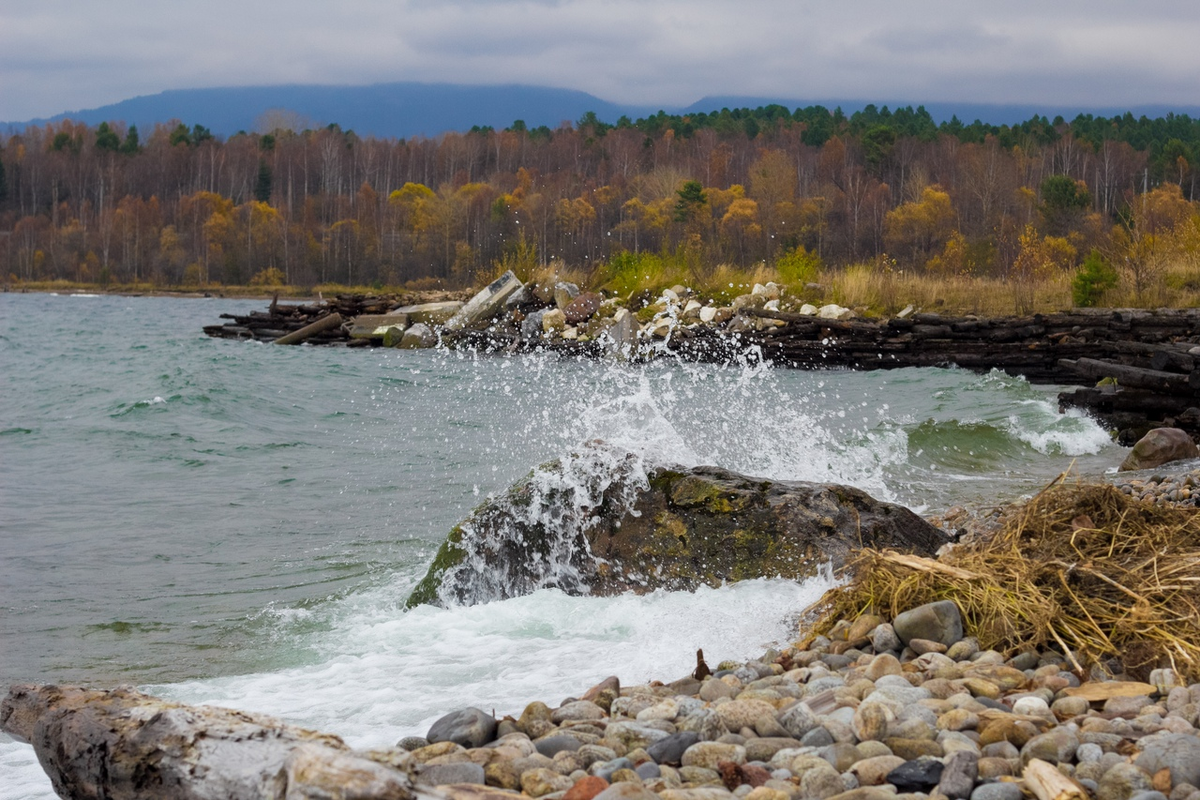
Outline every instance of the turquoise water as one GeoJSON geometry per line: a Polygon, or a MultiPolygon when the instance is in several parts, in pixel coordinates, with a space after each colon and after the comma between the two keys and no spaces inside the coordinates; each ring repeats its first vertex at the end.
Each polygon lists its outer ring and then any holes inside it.
{"type": "MultiPolygon", "coordinates": [[[[536,465],[595,437],[636,452],[651,462],[712,463],[768,478],[841,481],[930,513],[961,503],[986,503],[1030,494],[1075,461],[1078,472],[1097,473],[1118,462],[1120,452],[1090,420],[1055,412],[1054,391],[997,373],[982,376],[956,370],[807,373],[737,365],[699,366],[664,360],[643,368],[531,355],[509,358],[458,353],[284,347],[207,339],[200,330],[221,314],[263,307],[262,301],[3,294],[0,308],[0,682],[135,683],[190,702],[221,702],[340,732],[356,744],[382,744],[424,727],[441,710],[471,701],[517,714],[526,701],[570,694],[614,671],[628,682],[685,673],[697,645],[716,658],[745,657],[789,633],[795,611],[818,596],[825,583],[756,582],[686,595],[572,599],[553,591],[468,609],[401,611],[402,603],[448,529],[490,493],[499,492],[536,465]]],[[[28,747],[0,739],[0,799],[52,797],[28,747]]]]}

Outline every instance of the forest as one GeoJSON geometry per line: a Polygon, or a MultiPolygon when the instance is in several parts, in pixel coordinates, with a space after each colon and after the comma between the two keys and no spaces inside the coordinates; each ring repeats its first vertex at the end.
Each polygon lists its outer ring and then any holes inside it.
{"type": "Polygon", "coordinates": [[[606,125],[591,114],[553,129],[514,124],[408,140],[361,137],[335,126],[293,131],[283,115],[265,115],[261,132],[217,138],[200,124],[168,123],[143,132],[116,122],[91,127],[67,121],[0,136],[0,273],[8,284],[52,281],[196,288],[236,285],[453,287],[475,284],[508,267],[563,266],[596,280],[649,263],[670,263],[697,279],[719,270],[769,268],[794,278],[853,266],[920,275],[1020,280],[1092,270],[1101,286],[1118,276],[1140,292],[1170,270],[1200,273],[1200,121],[1186,116],[1034,119],[1012,126],[935,122],[924,109],[868,107],[849,116],[836,109],[767,107],[684,116],[658,115],[606,125]]]}

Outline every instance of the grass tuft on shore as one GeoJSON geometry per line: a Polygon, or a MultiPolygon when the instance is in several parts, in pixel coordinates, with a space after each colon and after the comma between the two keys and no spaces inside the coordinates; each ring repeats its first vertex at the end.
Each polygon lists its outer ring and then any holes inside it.
{"type": "Polygon", "coordinates": [[[1009,510],[996,533],[959,545],[937,561],[886,551],[864,550],[845,567],[851,582],[826,594],[817,606],[822,615],[815,629],[823,634],[836,622],[868,611],[890,617],[921,604],[948,599],[957,603],[963,615],[967,634],[977,637],[981,647],[1014,653],[1044,645],[1059,650],[1079,671],[1096,668],[1109,673],[1122,671],[1143,681],[1155,667],[1173,667],[1185,683],[1200,681],[1200,513],[1134,500],[1108,484],[1060,484],[1046,489],[1023,506],[1009,510]]]}

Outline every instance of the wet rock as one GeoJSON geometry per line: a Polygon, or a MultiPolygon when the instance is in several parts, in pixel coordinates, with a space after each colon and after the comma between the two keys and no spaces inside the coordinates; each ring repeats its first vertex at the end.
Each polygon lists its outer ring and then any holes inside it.
{"type": "Polygon", "coordinates": [[[624,591],[687,590],[734,581],[785,574],[792,578],[813,574],[831,558],[836,566],[857,546],[897,548],[930,555],[947,540],[944,534],[905,508],[878,501],[853,487],[797,482],[773,482],[714,467],[658,468],[642,478],[634,458],[601,445],[590,445],[572,461],[546,464],[502,495],[486,502],[448,536],[427,575],[411,596],[408,605],[452,599],[463,604],[515,596],[552,585],[572,594],[613,595],[624,591]],[[607,474],[565,475],[565,470],[590,470],[593,464],[607,474]],[[580,481],[591,495],[580,497],[580,481]]]}
{"type": "Polygon", "coordinates": [[[418,322],[406,329],[396,347],[403,349],[427,349],[436,346],[438,342],[438,336],[428,324],[418,322]]]}
{"type": "Polygon", "coordinates": [[[470,707],[443,716],[432,725],[426,737],[431,743],[452,742],[468,748],[481,747],[494,739],[498,723],[496,719],[480,709],[470,707]]]}
{"type": "Polygon", "coordinates": [[[1158,428],[1150,431],[1137,442],[1119,468],[1122,471],[1150,469],[1172,461],[1200,457],[1200,451],[1189,434],[1179,428],[1158,428]]]}
{"type": "Polygon", "coordinates": [[[561,332],[567,327],[565,316],[560,309],[548,309],[542,315],[542,329],[544,334],[550,335],[561,332]]]}
{"type": "Polygon", "coordinates": [[[564,309],[576,298],[580,295],[580,290],[577,284],[563,281],[558,281],[553,288],[553,300],[558,309],[564,309]]]}
{"type": "Polygon", "coordinates": [[[520,324],[520,334],[522,341],[529,342],[536,341],[542,338],[544,332],[543,319],[548,309],[539,309],[526,315],[520,324]]]}
{"type": "Polygon", "coordinates": [[[577,325],[591,318],[600,308],[603,298],[598,293],[588,292],[579,295],[561,309],[568,324],[577,325]]]}

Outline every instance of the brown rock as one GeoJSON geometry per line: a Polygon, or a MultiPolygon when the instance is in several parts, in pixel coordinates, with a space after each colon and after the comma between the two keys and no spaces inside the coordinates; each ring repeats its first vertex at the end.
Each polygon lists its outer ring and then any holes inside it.
{"type": "Polygon", "coordinates": [[[603,299],[599,294],[592,292],[587,292],[579,295],[569,302],[562,310],[568,324],[575,325],[584,322],[593,316],[599,309],[603,299]]]}
{"type": "Polygon", "coordinates": [[[1150,431],[1135,444],[1132,450],[1120,466],[1119,471],[1150,469],[1169,462],[1200,457],[1200,451],[1189,434],[1179,428],[1158,428],[1150,431]]]}
{"type": "Polygon", "coordinates": [[[580,699],[589,701],[596,702],[601,693],[607,690],[611,690],[614,696],[620,696],[620,684],[619,679],[615,676],[610,676],[589,689],[580,699]]]}
{"type": "Polygon", "coordinates": [[[603,778],[596,776],[588,776],[577,781],[564,795],[563,800],[590,800],[603,791],[609,786],[609,782],[603,778]]]}

